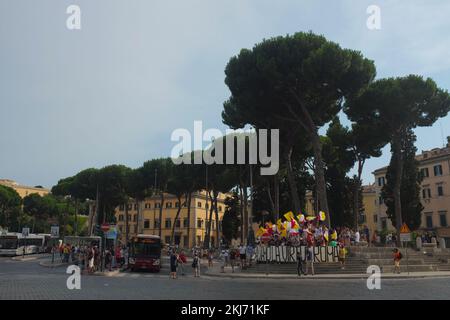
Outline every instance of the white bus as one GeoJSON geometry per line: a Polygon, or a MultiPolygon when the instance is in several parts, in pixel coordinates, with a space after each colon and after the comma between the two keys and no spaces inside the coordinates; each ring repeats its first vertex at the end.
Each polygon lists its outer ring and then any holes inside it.
{"type": "Polygon", "coordinates": [[[26,254],[32,254],[45,252],[47,244],[48,236],[44,234],[29,234],[26,238],[20,233],[8,233],[6,234],[0,235],[0,256],[16,256],[26,254]]]}

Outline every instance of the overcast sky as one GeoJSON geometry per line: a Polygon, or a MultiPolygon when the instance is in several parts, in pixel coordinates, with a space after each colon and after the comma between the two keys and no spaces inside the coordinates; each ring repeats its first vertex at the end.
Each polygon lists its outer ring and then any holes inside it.
{"type": "MultiPolygon", "coordinates": [[[[60,178],[72,175],[83,169],[117,163],[135,167],[154,157],[168,156],[175,143],[170,141],[171,132],[178,127],[193,130],[193,120],[203,120],[204,126],[225,129],[221,121],[222,103],[230,95],[224,80],[224,68],[230,57],[266,38],[309,30],[322,34],[344,47],[360,50],[367,57],[375,61],[378,77],[399,76],[414,73],[433,78],[442,88],[450,89],[450,2],[438,0],[370,1],[270,0],[144,0],[140,1],[86,0],[0,0],[0,178],[10,178],[24,184],[52,187],[60,178]],[[81,7],[81,30],[67,30],[66,25],[66,9],[72,3],[81,7]],[[381,7],[381,30],[368,30],[366,8],[373,3],[381,7]]],[[[416,130],[418,151],[442,146],[442,136],[450,135],[450,117],[446,117],[431,127],[416,130]]],[[[372,170],[389,163],[390,154],[387,146],[381,158],[368,160],[364,175],[365,184],[373,181],[372,170]]]]}

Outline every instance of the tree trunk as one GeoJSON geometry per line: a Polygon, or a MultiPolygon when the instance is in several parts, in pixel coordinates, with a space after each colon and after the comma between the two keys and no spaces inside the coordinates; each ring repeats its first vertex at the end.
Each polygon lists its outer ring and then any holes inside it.
{"type": "Polygon", "coordinates": [[[278,172],[275,176],[274,174],[274,188],[275,202],[274,200],[275,208],[275,220],[278,220],[280,216],[279,212],[280,210],[280,201],[279,194],[280,196],[279,187],[279,179],[278,172]]]}
{"type": "Polygon", "coordinates": [[[323,211],[327,214],[326,220],[329,229],[331,226],[331,216],[328,205],[327,196],[324,165],[322,158],[322,147],[319,136],[317,132],[311,132],[311,135],[314,154],[315,175],[317,196],[319,203],[319,210],[323,211]]]}
{"type": "Polygon", "coordinates": [[[182,207],[181,200],[181,196],[177,196],[178,201],[179,205],[177,211],[172,228],[171,234],[171,238],[170,242],[173,246],[174,244],[174,236],[177,219],[179,218],[179,215],[182,207]]]}
{"type": "Polygon", "coordinates": [[[354,191],[353,198],[353,208],[355,223],[355,230],[359,230],[358,218],[359,214],[359,193],[361,188],[362,182],[361,180],[362,172],[364,164],[364,160],[362,159],[358,159],[358,174],[354,182],[354,188],[353,193],[354,191]]]}
{"type": "Polygon", "coordinates": [[[215,196],[214,201],[214,207],[216,223],[216,247],[220,248],[220,236],[219,223],[218,206],[218,193],[213,196],[215,196]]]}
{"type": "Polygon", "coordinates": [[[297,187],[294,176],[291,159],[293,150],[292,146],[286,156],[287,169],[287,173],[288,181],[291,193],[292,201],[294,207],[294,211],[295,215],[299,214],[300,212],[300,200],[297,187]]]}
{"type": "Polygon", "coordinates": [[[393,137],[392,145],[393,151],[393,155],[395,158],[395,177],[394,182],[393,191],[395,210],[395,214],[397,237],[397,245],[400,246],[400,231],[402,224],[402,218],[401,195],[401,185],[403,169],[402,154],[400,137],[397,135],[393,137]]]}
{"type": "Polygon", "coordinates": [[[207,226],[204,242],[204,246],[206,249],[210,248],[210,246],[211,240],[210,242],[211,234],[211,223],[213,211],[213,199],[210,195],[211,195],[209,191],[209,197],[210,199],[211,197],[211,202],[210,206],[207,210],[209,209],[209,217],[207,221],[207,226]]]}
{"type": "MultiPolygon", "coordinates": [[[[187,205],[187,217],[188,221],[187,236],[188,242],[187,246],[189,247],[190,235],[190,231],[193,226],[194,228],[195,231],[195,225],[196,221],[195,220],[193,225],[192,227],[191,224],[191,190],[187,196],[186,207],[187,205]]],[[[194,246],[195,242],[195,233],[193,233],[193,239],[192,246],[194,246]]]]}
{"type": "Polygon", "coordinates": [[[273,218],[275,215],[275,206],[271,192],[270,181],[267,181],[266,189],[269,200],[271,206],[272,214],[273,218]]]}
{"type": "Polygon", "coordinates": [[[141,225],[142,227],[142,220],[141,222],[142,216],[141,218],[140,202],[138,198],[136,197],[135,201],[136,209],[137,207],[136,212],[137,217],[136,222],[137,223],[136,232],[138,234],[143,233],[142,230],[141,225]]]}
{"type": "Polygon", "coordinates": [[[161,193],[160,198],[161,200],[159,214],[159,236],[161,239],[162,235],[162,214],[164,202],[164,193],[162,190],[161,193]]]}
{"type": "Polygon", "coordinates": [[[125,240],[127,245],[129,241],[129,223],[128,216],[129,218],[128,207],[128,199],[125,204],[125,240]]]}
{"type": "Polygon", "coordinates": [[[240,235],[241,241],[239,242],[243,243],[244,241],[244,220],[245,222],[243,203],[243,194],[241,185],[239,183],[239,199],[240,204],[239,206],[240,216],[240,220],[241,230],[240,235]]]}

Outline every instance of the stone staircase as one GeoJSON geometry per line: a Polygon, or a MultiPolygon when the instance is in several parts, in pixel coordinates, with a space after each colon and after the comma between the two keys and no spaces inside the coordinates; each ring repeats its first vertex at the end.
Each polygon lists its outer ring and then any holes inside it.
{"type": "MultiPolygon", "coordinates": [[[[366,274],[368,266],[373,265],[379,266],[382,272],[387,273],[392,273],[394,268],[393,265],[393,248],[389,247],[350,247],[348,256],[346,260],[345,268],[341,269],[340,263],[314,263],[315,274],[366,274]]],[[[401,272],[450,271],[450,249],[439,249],[420,251],[410,248],[407,250],[401,249],[403,257],[401,264],[401,272]]],[[[253,273],[286,274],[297,274],[296,263],[257,263],[242,272],[253,273]]]]}

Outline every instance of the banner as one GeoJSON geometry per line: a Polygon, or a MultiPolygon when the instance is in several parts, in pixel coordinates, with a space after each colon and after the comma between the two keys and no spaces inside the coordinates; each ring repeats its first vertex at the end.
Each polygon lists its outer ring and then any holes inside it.
{"type": "MultiPolygon", "coordinates": [[[[307,246],[299,246],[295,247],[291,246],[264,246],[260,245],[255,248],[256,261],[262,263],[272,262],[283,263],[293,263],[297,262],[297,253],[300,252],[302,259],[306,261],[307,246]]],[[[323,246],[318,246],[313,248],[314,263],[323,263],[338,262],[339,247],[323,246]]]]}

